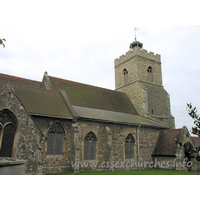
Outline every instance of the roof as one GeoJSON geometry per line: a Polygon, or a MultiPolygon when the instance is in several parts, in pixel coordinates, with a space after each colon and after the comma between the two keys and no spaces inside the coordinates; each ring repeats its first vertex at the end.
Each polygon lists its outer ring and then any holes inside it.
{"type": "Polygon", "coordinates": [[[0,73],[0,86],[5,85],[5,83],[16,83],[22,85],[34,87],[41,88],[43,88],[43,83],[41,82],[36,81],[22,78],[14,76],[12,76],[0,73]]]}
{"type": "Polygon", "coordinates": [[[196,147],[200,147],[200,137],[191,137],[196,147]]]}
{"type": "MultiPolygon", "coordinates": [[[[160,127],[161,129],[161,124],[149,119],[136,115],[118,112],[109,111],[97,109],[88,108],[76,106],[73,106],[74,111],[75,111],[78,116],[86,119],[90,119],[117,123],[122,124],[137,125],[155,127],[160,127]]],[[[166,126],[162,125],[162,128],[169,128],[166,126]]]]}
{"type": "Polygon", "coordinates": [[[63,89],[67,95],[72,105],[77,106],[104,110],[132,114],[137,115],[136,109],[135,109],[127,95],[124,93],[107,89],[102,88],[89,85],[70,81],[49,76],[51,83],[52,89],[55,91],[59,91],[63,89]]]}
{"type": "MultiPolygon", "coordinates": [[[[22,85],[13,83],[10,83],[11,87],[13,88],[15,93],[23,105],[30,114],[48,116],[52,116],[62,118],[68,118],[72,119],[73,118],[60,92],[58,92],[50,91],[39,88],[22,85]]],[[[0,86],[2,89],[3,84],[4,83],[0,82],[0,86]]],[[[5,82],[4,85],[5,87],[5,82]]]]}
{"type": "Polygon", "coordinates": [[[173,129],[162,131],[160,133],[157,140],[156,145],[152,154],[154,156],[175,156],[176,152],[177,145],[174,141],[174,139],[178,139],[180,136],[182,129],[182,128],[180,129],[173,129]]]}
{"type": "Polygon", "coordinates": [[[18,97],[29,113],[34,114],[50,116],[53,116],[67,118],[72,118],[72,116],[60,92],[49,91],[44,89],[44,84],[41,82],[36,81],[22,78],[3,74],[0,74],[0,88],[4,87],[8,82],[11,85],[15,92],[18,97]]]}
{"type": "Polygon", "coordinates": [[[47,90],[30,87],[14,84],[12,84],[12,88],[13,87],[15,92],[20,99],[23,104],[28,112],[32,114],[36,114],[53,116],[65,118],[72,118],[72,116],[66,104],[65,103],[63,98],[60,92],[49,91],[47,90]]]}
{"type": "Polygon", "coordinates": [[[134,41],[130,44],[129,48],[132,49],[136,46],[140,48],[144,47],[143,46],[143,43],[140,42],[136,40],[134,41]]]}
{"type": "Polygon", "coordinates": [[[139,116],[135,108],[132,103],[128,97],[125,93],[107,89],[62,79],[50,76],[45,72],[45,79],[43,79],[43,82],[34,81],[17,77],[6,75],[0,74],[0,88],[4,87],[8,82],[14,90],[16,95],[20,100],[28,112],[32,115],[50,116],[57,117],[67,118],[72,119],[75,117],[87,119],[92,120],[97,120],[116,123],[125,124],[135,124],[144,126],[148,126],[160,128],[169,128],[169,127],[161,123],[139,116]],[[49,91],[45,86],[46,84],[50,84],[49,91]]]}

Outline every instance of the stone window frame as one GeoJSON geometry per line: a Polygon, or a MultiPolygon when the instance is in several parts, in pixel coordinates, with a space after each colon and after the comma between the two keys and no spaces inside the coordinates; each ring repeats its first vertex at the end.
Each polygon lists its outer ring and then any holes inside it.
{"type": "MultiPolygon", "coordinates": [[[[64,126],[58,121],[53,123],[49,126],[49,127],[46,134],[45,149],[46,158],[57,157],[63,157],[65,152],[65,138],[66,140],[65,134],[66,136],[64,126]],[[60,128],[61,128],[62,132],[62,143],[61,152],[62,150],[61,154],[56,154],[58,155],[54,154],[48,154],[48,136],[49,132],[52,128],[52,127],[56,125],[57,123],[60,128]]],[[[54,150],[55,152],[55,149],[54,150]]]]}
{"type": "Polygon", "coordinates": [[[153,82],[153,69],[150,65],[147,69],[147,81],[152,82],[153,82]]]}
{"type": "Polygon", "coordinates": [[[15,131],[13,140],[12,145],[12,151],[11,156],[6,156],[9,157],[13,158],[15,154],[16,144],[16,140],[18,132],[18,123],[17,119],[13,113],[13,112],[8,109],[4,109],[0,111],[0,115],[2,113],[6,113],[10,115],[10,117],[12,120],[5,123],[1,123],[0,121],[0,150],[2,147],[3,137],[4,133],[4,129],[7,125],[11,124],[15,126],[15,131]]]}
{"type": "Polygon", "coordinates": [[[124,84],[127,84],[128,82],[128,72],[127,68],[124,68],[123,70],[123,74],[124,84]]]}
{"type": "MultiPolygon", "coordinates": [[[[133,135],[134,134],[129,133],[126,137],[125,139],[124,146],[124,156],[125,160],[133,160],[135,155],[135,139],[133,135]],[[131,157],[127,158],[126,153],[126,148],[127,148],[126,144],[127,142],[130,143],[133,143],[133,148],[132,157],[130,158],[131,157]],[[128,142],[127,139],[131,139],[133,141],[128,140],[130,141],[128,142]]],[[[130,144],[129,145],[130,148],[130,144]]]]}
{"type": "MultiPolygon", "coordinates": [[[[97,159],[97,149],[98,147],[97,138],[96,134],[92,131],[89,131],[85,136],[83,142],[83,161],[87,161],[85,162],[90,161],[96,161],[97,159]],[[94,158],[92,159],[88,158],[90,159],[85,159],[85,145],[86,137],[90,137],[86,139],[90,139],[91,143],[94,138],[95,141],[95,150],[93,154],[94,154],[94,158]],[[92,139],[91,136],[95,137],[92,139]]],[[[89,149],[91,149],[91,145],[90,143],[89,149]]],[[[89,158],[91,155],[90,153],[89,158]]]]}

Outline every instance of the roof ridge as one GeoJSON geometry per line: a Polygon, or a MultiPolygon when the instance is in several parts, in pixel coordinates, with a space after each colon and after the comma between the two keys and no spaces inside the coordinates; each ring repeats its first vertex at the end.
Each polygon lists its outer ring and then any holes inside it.
{"type": "Polygon", "coordinates": [[[178,130],[182,130],[184,128],[176,128],[178,129],[174,128],[176,129],[169,129],[168,131],[178,130]]]}
{"type": "Polygon", "coordinates": [[[49,76],[49,78],[56,79],[61,81],[66,82],[77,84],[79,84],[92,87],[101,89],[108,90],[113,92],[124,93],[119,91],[118,91],[106,88],[98,86],[96,86],[84,83],[80,82],[73,81],[61,78],[53,77],[54,76],[49,76]]]}
{"type": "MultiPolygon", "coordinates": [[[[38,88],[33,86],[20,84],[20,83],[9,82],[9,83],[12,87],[12,84],[20,86],[22,86],[35,89],[40,90],[51,92],[56,93],[62,93],[59,91],[48,90],[44,88],[38,88]]],[[[7,81],[4,81],[0,80],[0,82],[7,83],[7,81]]]]}
{"type": "Polygon", "coordinates": [[[1,73],[0,72],[0,77],[2,75],[8,77],[15,78],[28,81],[37,82],[37,83],[41,83],[43,82],[38,81],[25,78],[23,78],[16,76],[9,75],[1,73]]]}

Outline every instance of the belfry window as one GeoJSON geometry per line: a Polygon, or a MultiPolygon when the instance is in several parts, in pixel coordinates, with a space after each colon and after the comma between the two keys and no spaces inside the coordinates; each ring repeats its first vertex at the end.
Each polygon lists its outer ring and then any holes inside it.
{"type": "Polygon", "coordinates": [[[86,136],[84,140],[84,160],[95,160],[96,158],[96,137],[94,133],[93,132],[89,132],[86,136]]]}
{"type": "Polygon", "coordinates": [[[134,142],[135,144],[134,137],[130,134],[126,137],[125,144],[125,159],[133,159],[134,157],[134,142]]]}
{"type": "Polygon", "coordinates": [[[13,148],[15,136],[17,128],[16,120],[15,120],[13,116],[9,110],[4,110],[0,112],[0,157],[12,157],[13,152],[13,148]]]}
{"type": "Polygon", "coordinates": [[[153,82],[153,70],[151,66],[149,66],[147,70],[147,80],[151,82],[153,82]]]}
{"type": "Polygon", "coordinates": [[[128,82],[128,71],[125,67],[123,71],[124,77],[124,84],[127,84],[128,82]]]}
{"type": "Polygon", "coordinates": [[[62,155],[63,151],[63,142],[64,130],[62,126],[58,123],[54,123],[49,129],[47,137],[47,155],[62,155]]]}

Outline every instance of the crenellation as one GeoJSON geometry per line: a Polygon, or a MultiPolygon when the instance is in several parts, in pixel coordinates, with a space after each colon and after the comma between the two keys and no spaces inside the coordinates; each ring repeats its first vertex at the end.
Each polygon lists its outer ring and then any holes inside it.
{"type": "Polygon", "coordinates": [[[139,47],[134,47],[133,49],[128,51],[129,52],[125,52],[127,53],[122,55],[118,58],[116,58],[114,62],[115,62],[115,67],[121,64],[129,59],[130,59],[135,56],[141,56],[146,58],[152,60],[159,62],[160,62],[160,55],[158,54],[153,54],[155,53],[150,51],[149,53],[148,51],[144,49],[140,49],[139,47]]]}
{"type": "Polygon", "coordinates": [[[125,56],[123,53],[119,58],[119,59],[123,59],[125,56]]]}
{"type": "Polygon", "coordinates": [[[164,90],[162,82],[161,60],[161,56],[151,51],[147,51],[146,49],[142,49],[136,46],[124,55],[118,59],[115,60],[115,87],[117,91],[125,92],[131,100],[137,111],[141,116],[150,117],[159,120],[168,124],[172,128],[174,128],[174,118],[171,114],[170,107],[170,100],[168,97],[168,93],[164,90]],[[126,68],[128,72],[126,76],[121,72],[126,68]]]}
{"type": "Polygon", "coordinates": [[[141,50],[147,54],[149,52],[145,49],[141,50]]]}
{"type": "Polygon", "coordinates": [[[156,54],[155,56],[156,56],[158,60],[161,60],[161,58],[160,54],[156,54]]]}
{"type": "MultiPolygon", "coordinates": [[[[163,163],[185,160],[187,155],[192,165],[192,171],[197,170],[197,155],[189,152],[195,149],[194,143],[189,136],[189,131],[185,128],[175,130],[174,118],[171,114],[170,105],[170,96],[164,88],[162,83],[161,56],[150,51],[143,49],[141,43],[137,41],[131,44],[131,49],[115,60],[115,83],[116,91],[106,89],[49,76],[46,71],[43,80],[34,86],[31,80],[0,74],[0,123],[0,168],[5,157],[9,156],[7,161],[23,160],[26,165],[25,174],[38,174],[61,173],[72,171],[76,173],[87,170],[92,171],[99,171],[132,170],[156,167],[149,164],[161,163],[161,169],[163,163]],[[67,118],[62,112],[55,113],[55,109],[59,106],[62,110],[70,113],[67,118]],[[62,93],[61,97],[64,102],[59,101],[58,93],[62,93]],[[28,96],[24,94],[30,90],[33,92],[28,96]],[[72,107],[77,109],[75,114],[71,111],[72,107]],[[173,143],[175,136],[179,144],[173,143]],[[48,103],[53,96],[54,103],[48,103]],[[88,103],[89,99],[93,103],[88,103]],[[40,96],[41,92],[44,96],[40,96]],[[185,151],[189,147],[188,152],[185,151]]],[[[180,166],[175,170],[188,170],[180,166]]],[[[198,160],[198,167],[200,172],[200,163],[198,160]]],[[[15,174],[19,174],[19,170],[15,170],[15,174]]]]}
{"type": "Polygon", "coordinates": [[[126,54],[126,57],[131,57],[132,55],[132,50],[128,50],[130,51],[126,52],[125,56],[126,54]]]}

